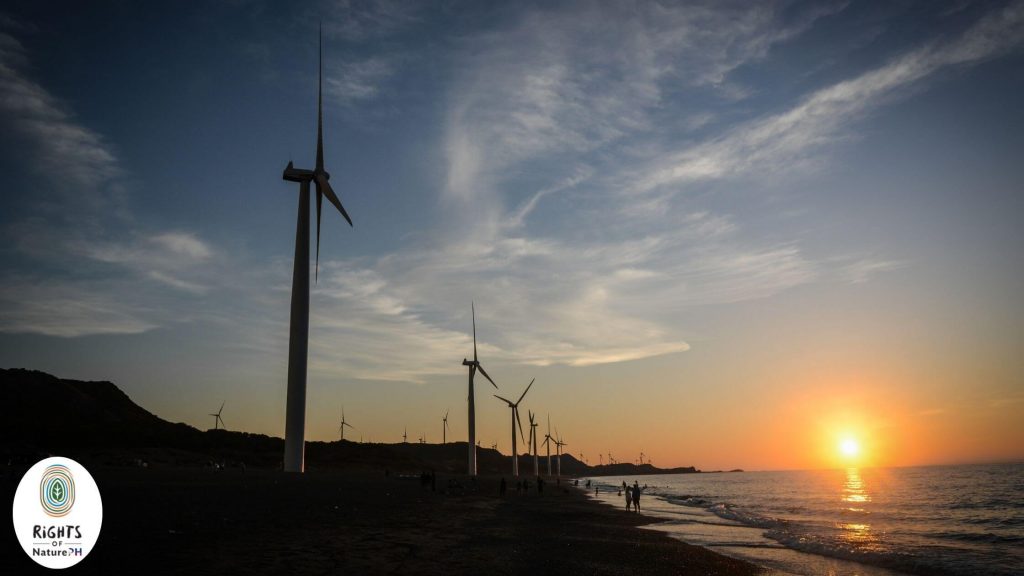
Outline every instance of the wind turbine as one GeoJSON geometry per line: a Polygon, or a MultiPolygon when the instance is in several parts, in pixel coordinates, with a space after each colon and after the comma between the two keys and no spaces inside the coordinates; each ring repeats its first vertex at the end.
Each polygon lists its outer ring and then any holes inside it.
{"type": "Polygon", "coordinates": [[[521,422],[518,411],[518,406],[521,402],[534,382],[535,377],[514,404],[509,400],[497,395],[495,397],[507,403],[512,412],[512,458],[513,468],[512,473],[513,477],[519,477],[518,464],[518,458],[516,438],[516,428],[518,423],[520,436],[525,441],[522,430],[521,422]]]}
{"type": "Polygon", "coordinates": [[[340,422],[339,429],[340,437],[341,441],[344,441],[344,428],[347,426],[354,429],[352,425],[346,422],[344,410],[342,406],[342,417],[340,422]]]}
{"type": "Polygon", "coordinates": [[[552,474],[551,458],[550,449],[553,438],[550,434],[550,415],[548,415],[547,432],[545,435],[545,439],[544,444],[546,446],[547,454],[547,475],[550,477],[552,474]]]}
{"type": "Polygon", "coordinates": [[[537,448],[538,448],[537,443],[536,428],[538,425],[535,421],[535,414],[529,411],[528,410],[528,415],[531,428],[530,443],[533,454],[533,470],[534,476],[539,476],[539,470],[537,448]]]}
{"type": "Polygon", "coordinates": [[[443,444],[446,444],[446,432],[450,429],[448,423],[448,416],[449,410],[446,410],[446,413],[443,419],[443,444]]]}
{"type": "Polygon", "coordinates": [[[283,173],[283,180],[300,183],[296,241],[291,299],[288,375],[284,464],[284,470],[290,472],[304,472],[304,444],[309,323],[309,290],[308,279],[310,182],[314,182],[316,188],[317,210],[317,276],[322,199],[325,195],[352,227],[352,221],[328,182],[330,175],[324,168],[322,126],[322,29],[321,25],[318,82],[318,107],[316,164],[313,170],[295,168],[290,161],[283,173]]]}
{"type": "Polygon", "coordinates": [[[224,426],[224,423],[221,417],[221,415],[225,402],[222,402],[222,406],[220,408],[217,413],[212,413],[208,415],[215,417],[215,430],[218,430],[218,425],[223,426],[226,431],[226,426],[224,426]]]}
{"type": "Polygon", "coordinates": [[[475,373],[479,370],[482,375],[498,390],[497,384],[490,377],[483,368],[478,359],[477,352],[476,334],[475,325],[475,304],[471,303],[473,332],[473,337],[474,359],[470,361],[464,358],[462,365],[469,367],[468,390],[468,447],[469,452],[468,461],[468,474],[474,477],[477,473],[477,468],[475,444],[475,411],[474,388],[474,379],[475,373]]]}
{"type": "Polygon", "coordinates": [[[407,443],[407,428],[404,428],[403,431],[403,443],[407,443]]]}
{"type": "Polygon", "coordinates": [[[555,442],[557,453],[557,477],[560,478],[561,474],[560,462],[561,462],[560,458],[562,454],[561,451],[562,447],[566,446],[568,443],[563,442],[561,437],[556,428],[556,434],[557,438],[555,442]]]}

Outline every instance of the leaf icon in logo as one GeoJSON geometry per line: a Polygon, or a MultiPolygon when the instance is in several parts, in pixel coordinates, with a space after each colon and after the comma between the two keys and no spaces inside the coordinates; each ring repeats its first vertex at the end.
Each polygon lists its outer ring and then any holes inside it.
{"type": "Polygon", "coordinates": [[[64,492],[63,487],[60,482],[54,482],[51,491],[51,496],[55,502],[60,502],[63,500],[63,496],[64,492]]]}

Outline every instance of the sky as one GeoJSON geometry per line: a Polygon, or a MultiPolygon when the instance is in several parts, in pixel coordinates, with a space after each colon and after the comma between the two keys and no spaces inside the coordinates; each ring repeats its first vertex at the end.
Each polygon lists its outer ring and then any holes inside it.
{"type": "MultiPolygon", "coordinates": [[[[442,415],[451,410],[449,440],[466,438],[466,372],[460,361],[472,354],[470,304],[475,302],[480,359],[504,395],[517,395],[536,377],[522,408],[537,412],[543,436],[548,416],[572,454],[590,461],[635,461],[641,452],[657,466],[770,469],[842,466],[838,443],[849,437],[860,443],[857,465],[915,465],[1024,459],[1024,78],[1024,2],[405,2],[387,1],[61,2],[13,0],[0,12],[0,366],[39,369],[67,378],[113,381],[140,405],[165,419],[208,429],[222,401],[228,429],[283,436],[297,187],[280,177],[287,162],[312,169],[315,153],[318,24],[324,25],[324,163],[355,227],[330,208],[324,213],[318,282],[312,286],[307,439],[334,440],[341,409],[364,441],[441,440],[442,415]]],[[[477,386],[477,438],[509,453],[509,411],[482,379],[477,386]]]]}

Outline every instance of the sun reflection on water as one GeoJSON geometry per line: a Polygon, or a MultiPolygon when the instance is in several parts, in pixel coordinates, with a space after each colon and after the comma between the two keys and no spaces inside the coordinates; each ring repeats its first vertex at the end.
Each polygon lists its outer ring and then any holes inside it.
{"type": "MultiPolygon", "coordinates": [[[[863,480],[857,468],[847,468],[846,477],[842,490],[841,499],[847,506],[846,510],[853,513],[868,514],[863,505],[872,501],[871,497],[863,480]]],[[[876,539],[871,531],[871,526],[865,520],[855,522],[838,523],[837,527],[842,531],[842,538],[849,543],[862,545],[873,543],[876,539]]]]}

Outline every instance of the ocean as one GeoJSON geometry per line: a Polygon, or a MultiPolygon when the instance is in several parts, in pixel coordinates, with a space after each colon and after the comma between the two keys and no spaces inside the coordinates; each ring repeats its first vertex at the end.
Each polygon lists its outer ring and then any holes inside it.
{"type": "Polygon", "coordinates": [[[1024,575],[1024,464],[1002,464],[895,468],[854,468],[835,470],[714,473],[589,478],[601,489],[596,498],[625,509],[625,498],[617,495],[623,481],[647,486],[641,497],[641,512],[652,517],[651,529],[664,531],[681,540],[759,564],[777,575],[886,576],[901,574],[952,576],[997,576],[1024,575]]]}

